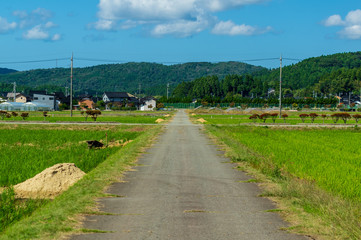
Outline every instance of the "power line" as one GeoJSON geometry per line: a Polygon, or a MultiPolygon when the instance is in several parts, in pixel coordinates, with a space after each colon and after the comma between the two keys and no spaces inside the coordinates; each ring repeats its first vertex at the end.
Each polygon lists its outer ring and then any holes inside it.
{"type": "Polygon", "coordinates": [[[69,58],[55,58],[57,59],[52,59],[36,60],[21,61],[5,62],[0,62],[0,64],[18,64],[33,63],[48,62],[63,60],[69,60],[69,58]]]}
{"type": "MultiPolygon", "coordinates": [[[[56,58],[52,59],[46,59],[36,60],[18,61],[0,62],[0,65],[11,64],[22,64],[33,63],[52,62],[56,61],[54,62],[60,61],[69,60],[69,58],[56,58]]],[[[74,58],[74,60],[83,61],[101,62],[116,63],[126,63],[130,61],[121,60],[107,59],[87,58],[74,58]]],[[[257,59],[243,59],[235,60],[233,61],[242,62],[251,62],[268,61],[279,60],[279,58],[259,58],[257,59]]],[[[166,64],[179,64],[190,63],[188,62],[184,62],[176,61],[172,62],[168,61],[170,62],[155,62],[153,63],[166,64]]],[[[290,58],[283,58],[284,60],[297,61],[301,61],[304,59],[290,58]]],[[[207,62],[212,63],[216,63],[225,62],[223,61],[204,61],[207,62]]]]}

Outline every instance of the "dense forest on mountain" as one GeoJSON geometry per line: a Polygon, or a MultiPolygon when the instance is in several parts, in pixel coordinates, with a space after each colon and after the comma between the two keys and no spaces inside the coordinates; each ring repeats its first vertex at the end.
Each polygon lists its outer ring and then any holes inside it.
{"type": "Polygon", "coordinates": [[[5,68],[0,68],[0,74],[6,74],[10,73],[17,72],[16,70],[5,68]]]}
{"type": "MultiPolygon", "coordinates": [[[[307,59],[295,64],[290,65],[283,68],[282,75],[283,82],[282,85],[285,90],[288,89],[292,91],[296,96],[306,96],[314,91],[318,91],[319,94],[335,94],[343,91],[343,87],[338,85],[342,85],[342,83],[334,83],[334,88],[326,89],[327,88],[320,89],[315,87],[321,80],[325,80],[327,77],[331,82],[330,78],[337,79],[344,78],[345,74],[340,74],[353,68],[356,72],[352,81],[355,88],[356,86],[355,82],[359,81],[356,78],[360,79],[360,74],[357,75],[357,69],[360,70],[361,66],[361,52],[352,52],[350,53],[341,53],[325,56],[316,57],[307,59]]],[[[268,85],[272,88],[279,89],[279,69],[273,69],[272,71],[268,72],[257,78],[264,82],[268,82],[268,85]]],[[[346,91],[355,91],[360,89],[349,89],[346,91]]]]}
{"type": "MultiPolygon", "coordinates": [[[[260,99],[269,98],[277,99],[279,91],[279,69],[268,69],[237,62],[212,63],[200,62],[171,65],[165,65],[153,63],[140,63],[110,64],[74,69],[74,91],[77,95],[86,93],[99,95],[106,91],[125,91],[133,94],[138,92],[140,83],[142,95],[166,95],[166,85],[170,84],[170,101],[177,101],[188,102],[195,98],[200,99],[206,98],[212,101],[238,101],[242,98],[256,98],[260,99]]],[[[343,53],[306,59],[298,63],[283,67],[283,75],[282,92],[283,96],[300,98],[309,97],[320,97],[342,95],[350,92],[354,95],[359,95],[361,87],[361,51],[351,53],[343,53]]],[[[0,74],[1,92],[12,91],[12,83],[17,82],[17,91],[27,92],[31,90],[47,90],[48,92],[65,91],[65,87],[69,87],[70,77],[70,69],[55,68],[53,69],[41,69],[19,72],[13,72],[0,74]]]]}
{"type": "MultiPolygon", "coordinates": [[[[165,65],[153,63],[139,63],[111,64],[82,68],[74,68],[73,83],[75,93],[80,94],[87,92],[90,94],[100,94],[106,91],[125,91],[133,94],[138,93],[139,85],[141,83],[141,92],[148,95],[165,95],[168,82],[170,85],[170,90],[183,81],[188,82],[200,77],[208,75],[214,75],[222,78],[229,74],[243,74],[247,73],[254,74],[261,74],[268,71],[267,69],[243,63],[235,62],[207,63],[203,61],[196,63],[189,63],[173,65],[165,65]]],[[[40,69],[28,71],[17,72],[8,74],[0,75],[0,82],[5,83],[10,83],[15,82],[19,85],[23,85],[37,89],[46,89],[50,92],[56,90],[60,87],[65,91],[65,87],[69,87],[70,83],[70,69],[60,68],[52,69],[40,69]]]]}
{"type": "MultiPolygon", "coordinates": [[[[322,97],[348,94],[350,91],[354,95],[360,95],[361,85],[361,51],[354,53],[346,53],[307,59],[299,63],[284,67],[282,77],[282,95],[285,97],[297,97],[301,98],[308,97],[322,97]]],[[[227,75],[224,79],[216,76],[209,76],[198,78],[191,82],[183,82],[176,87],[173,92],[173,98],[168,101],[177,101],[188,102],[192,99],[205,99],[212,102],[231,101],[240,101],[239,98],[277,98],[279,93],[279,84],[280,72],[278,68],[259,75],[245,74],[242,75],[234,74],[227,75]]]]}

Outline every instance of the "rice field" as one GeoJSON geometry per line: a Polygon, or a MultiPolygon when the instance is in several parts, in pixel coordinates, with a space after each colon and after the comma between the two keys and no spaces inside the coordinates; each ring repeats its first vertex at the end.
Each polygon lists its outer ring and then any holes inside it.
{"type": "MultiPolygon", "coordinates": [[[[106,122],[125,123],[154,124],[157,119],[160,118],[165,120],[173,113],[163,112],[142,112],[138,111],[134,112],[126,112],[112,111],[108,112],[103,110],[96,120],[98,122],[106,122]]],[[[90,116],[86,118],[84,114],[83,116],[80,111],[73,111],[73,115],[71,118],[69,110],[68,112],[48,112],[48,117],[44,117],[42,112],[29,112],[29,117],[24,120],[20,115],[20,111],[16,117],[12,116],[8,118],[0,119],[0,123],[3,121],[44,121],[53,123],[58,122],[95,122],[90,116]]]]}
{"type": "Polygon", "coordinates": [[[85,172],[89,172],[109,156],[120,149],[125,142],[134,139],[152,126],[74,126],[20,125],[0,125],[0,187],[14,185],[34,176],[43,170],[57,163],[75,163],[75,165],[85,172]],[[100,149],[89,149],[85,140],[97,140],[105,143],[107,138],[109,144],[116,143],[111,147],[100,149]]]}
{"type": "Polygon", "coordinates": [[[214,132],[222,132],[226,136],[238,143],[245,146],[266,159],[271,161],[282,171],[286,172],[298,178],[314,182],[325,190],[347,199],[361,201],[361,183],[360,179],[361,165],[361,150],[360,145],[361,129],[357,128],[349,129],[322,129],[308,128],[296,129],[286,128],[278,129],[263,127],[241,126],[224,126],[220,127],[210,126],[207,128],[214,132]]]}
{"type": "MultiPolygon", "coordinates": [[[[254,121],[250,119],[251,113],[228,114],[226,113],[221,114],[219,113],[212,114],[211,112],[206,114],[202,113],[200,114],[194,113],[190,117],[195,121],[198,119],[202,118],[206,120],[205,124],[235,125],[244,124],[263,124],[263,123],[269,124],[273,124],[273,121],[271,117],[267,118],[264,123],[260,118],[254,121]]],[[[337,123],[335,123],[330,116],[336,112],[316,112],[319,116],[315,118],[314,122],[312,122],[310,117],[305,117],[304,123],[299,116],[300,114],[304,114],[305,112],[282,112],[287,113],[288,117],[284,118],[278,118],[280,117],[275,118],[275,124],[286,124],[291,125],[304,124],[337,124],[342,125],[345,123],[340,118],[337,123]],[[328,116],[325,118],[321,117],[322,113],[323,114],[328,116]]],[[[347,120],[347,124],[354,125],[358,124],[354,118],[352,118],[347,120]]],[[[356,112],[352,112],[354,113],[350,113],[351,116],[359,113],[356,112]]],[[[309,114],[313,112],[306,112],[306,114],[309,114]]],[[[262,114],[260,111],[258,114],[262,114]]]]}

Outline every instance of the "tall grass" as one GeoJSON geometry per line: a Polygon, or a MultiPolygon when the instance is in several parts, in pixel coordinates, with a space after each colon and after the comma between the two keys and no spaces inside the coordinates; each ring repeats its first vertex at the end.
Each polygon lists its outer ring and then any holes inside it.
{"type": "Polygon", "coordinates": [[[86,172],[90,171],[110,155],[117,151],[118,147],[107,148],[95,150],[93,149],[88,149],[86,140],[101,140],[106,141],[106,132],[108,135],[108,141],[117,140],[130,140],[135,138],[143,132],[141,131],[126,131],[132,127],[121,126],[109,128],[99,128],[95,126],[74,127],[26,126],[0,126],[0,186],[5,186],[14,185],[34,176],[46,168],[58,163],[68,162],[77,164],[75,165],[86,172]]]}
{"type": "Polygon", "coordinates": [[[360,162],[361,156],[361,149],[359,146],[359,140],[361,137],[361,130],[315,129],[305,129],[299,130],[262,128],[252,127],[224,127],[223,129],[235,140],[269,159],[281,169],[299,178],[311,181],[315,181],[320,187],[344,197],[361,201],[361,183],[360,178],[361,166],[360,162]]]}
{"type": "Polygon", "coordinates": [[[350,129],[295,129],[242,126],[237,127],[208,125],[207,129],[223,143],[227,145],[227,154],[232,157],[233,161],[246,162],[243,166],[251,166],[257,169],[269,178],[276,186],[267,187],[264,196],[275,197],[281,202],[281,207],[285,212],[284,216],[294,224],[290,230],[303,234],[310,234],[314,236],[323,236],[319,239],[361,239],[361,194],[360,190],[361,186],[360,175],[361,166],[360,162],[361,152],[358,141],[361,136],[360,128],[350,129]]]}
{"type": "Polygon", "coordinates": [[[29,216],[35,209],[44,204],[48,202],[48,200],[35,200],[31,199],[27,200],[16,200],[15,195],[14,189],[11,187],[4,190],[0,195],[0,234],[8,226],[13,223],[25,216],[29,216]]]}
{"type": "Polygon", "coordinates": [[[0,186],[6,186],[5,190],[0,194],[0,234],[8,226],[22,218],[30,215],[34,210],[48,202],[47,200],[40,200],[34,199],[20,200],[15,198],[15,194],[12,186],[25,180],[32,177],[46,168],[58,163],[74,163],[83,171],[88,172],[119,150],[121,146],[110,147],[101,149],[88,149],[87,144],[84,140],[101,140],[105,143],[107,134],[107,139],[109,143],[120,140],[126,141],[135,139],[150,128],[150,126],[135,127],[127,126],[46,126],[35,125],[23,126],[2,125],[0,128],[0,186]]]}

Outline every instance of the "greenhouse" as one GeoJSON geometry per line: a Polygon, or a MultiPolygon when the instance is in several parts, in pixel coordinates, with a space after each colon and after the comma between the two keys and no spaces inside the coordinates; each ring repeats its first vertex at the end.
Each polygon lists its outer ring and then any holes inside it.
{"type": "Polygon", "coordinates": [[[23,103],[13,102],[4,102],[0,104],[0,110],[11,111],[50,111],[52,107],[45,105],[32,102],[23,103]]]}

